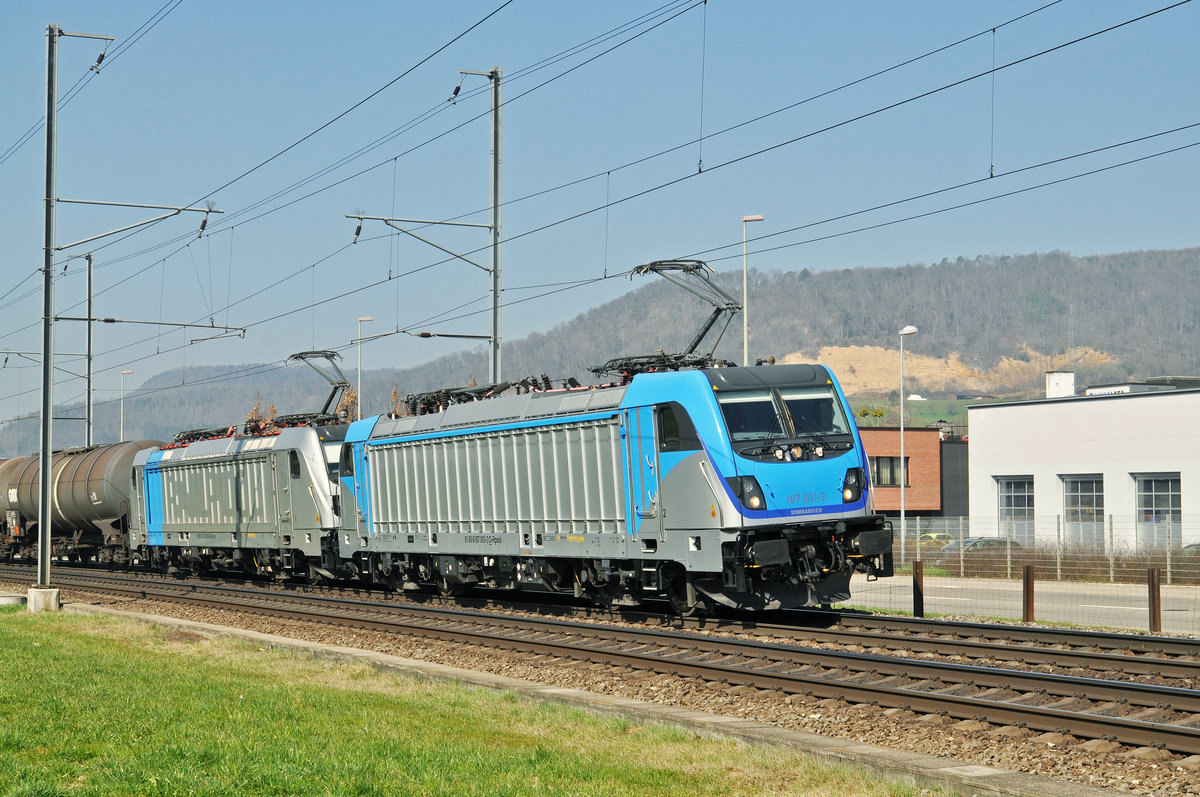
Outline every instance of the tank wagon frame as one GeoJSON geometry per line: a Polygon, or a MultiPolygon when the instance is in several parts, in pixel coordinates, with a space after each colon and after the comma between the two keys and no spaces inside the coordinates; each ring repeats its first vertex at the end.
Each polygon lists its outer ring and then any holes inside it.
{"type": "MultiPolygon", "coordinates": [[[[51,459],[52,497],[51,556],[60,560],[124,564],[128,562],[129,468],[138,452],[160,444],[156,441],[139,441],[68,449],[55,452],[51,459]]],[[[0,556],[9,559],[36,559],[40,520],[40,457],[34,456],[0,461],[0,556]]]]}

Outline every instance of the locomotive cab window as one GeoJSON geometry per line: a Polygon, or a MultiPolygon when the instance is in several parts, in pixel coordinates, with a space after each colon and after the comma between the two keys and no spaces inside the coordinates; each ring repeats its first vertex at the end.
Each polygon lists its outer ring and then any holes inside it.
{"type": "Polygon", "coordinates": [[[290,475],[292,479],[299,479],[301,475],[301,471],[299,455],[297,451],[293,450],[289,452],[289,461],[290,475]]]}
{"type": "Polygon", "coordinates": [[[849,428],[839,402],[829,388],[825,387],[781,389],[780,395],[797,435],[812,434],[842,434],[847,432],[849,428]]]}
{"type": "Polygon", "coordinates": [[[354,476],[354,468],[352,450],[352,443],[346,443],[342,445],[339,467],[339,476],[354,476]]]}
{"type": "Polygon", "coordinates": [[[718,396],[718,401],[732,441],[739,442],[765,439],[771,437],[786,436],[787,432],[782,425],[771,390],[745,391],[725,393],[718,396]]]}
{"type": "Polygon", "coordinates": [[[678,402],[672,402],[658,408],[659,444],[659,451],[664,452],[701,450],[699,437],[693,424],[685,409],[678,402]]]}
{"type": "Polygon", "coordinates": [[[340,452],[341,446],[334,442],[326,442],[322,444],[322,451],[326,464],[328,476],[330,480],[336,482],[338,478],[340,452]]]}

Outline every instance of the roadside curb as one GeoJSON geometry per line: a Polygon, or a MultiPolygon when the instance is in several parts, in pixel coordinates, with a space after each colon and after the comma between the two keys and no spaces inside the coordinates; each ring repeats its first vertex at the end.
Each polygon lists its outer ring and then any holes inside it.
{"type": "Polygon", "coordinates": [[[1031,797],[1098,797],[1111,791],[923,754],[900,751],[705,712],[543,684],[360,649],[329,645],[223,626],[76,603],[62,605],[65,611],[113,616],[199,634],[211,638],[227,637],[246,640],[272,648],[304,653],[321,660],[366,662],[381,672],[393,673],[435,682],[456,682],[496,691],[508,691],[540,703],[566,705],[644,723],[660,723],[684,727],[709,738],[732,738],[749,744],[777,746],[801,751],[824,763],[858,767],[885,778],[925,787],[936,786],[965,795],[1027,795],[1031,797]]]}

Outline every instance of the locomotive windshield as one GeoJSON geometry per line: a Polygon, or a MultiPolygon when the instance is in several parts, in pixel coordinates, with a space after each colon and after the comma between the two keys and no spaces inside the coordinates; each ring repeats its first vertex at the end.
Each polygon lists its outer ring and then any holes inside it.
{"type": "Polygon", "coordinates": [[[836,435],[848,433],[849,427],[840,403],[830,387],[822,386],[773,390],[735,391],[718,393],[717,398],[733,443],[738,442],[823,435],[836,435]]]}
{"type": "Polygon", "coordinates": [[[780,390],[780,395],[797,435],[812,434],[844,434],[848,429],[840,404],[829,388],[825,387],[780,390]]]}
{"type": "Polygon", "coordinates": [[[720,395],[718,399],[732,442],[738,442],[764,439],[774,436],[778,437],[785,434],[771,391],[741,391],[720,395]]]}

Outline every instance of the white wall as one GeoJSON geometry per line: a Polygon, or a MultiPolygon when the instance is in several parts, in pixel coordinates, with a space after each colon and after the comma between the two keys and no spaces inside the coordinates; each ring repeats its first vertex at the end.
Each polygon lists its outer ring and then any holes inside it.
{"type": "Polygon", "coordinates": [[[1104,513],[1113,516],[1114,540],[1119,545],[1133,545],[1137,492],[1133,474],[1179,472],[1185,543],[1200,541],[1200,390],[1180,390],[1077,398],[1064,398],[970,407],[968,414],[969,436],[969,494],[973,534],[986,534],[988,518],[994,523],[999,514],[997,477],[1032,475],[1034,479],[1034,512],[1038,519],[1037,539],[1045,543],[1056,539],[1054,518],[1063,514],[1063,475],[1102,474],[1104,481],[1104,513]]]}

